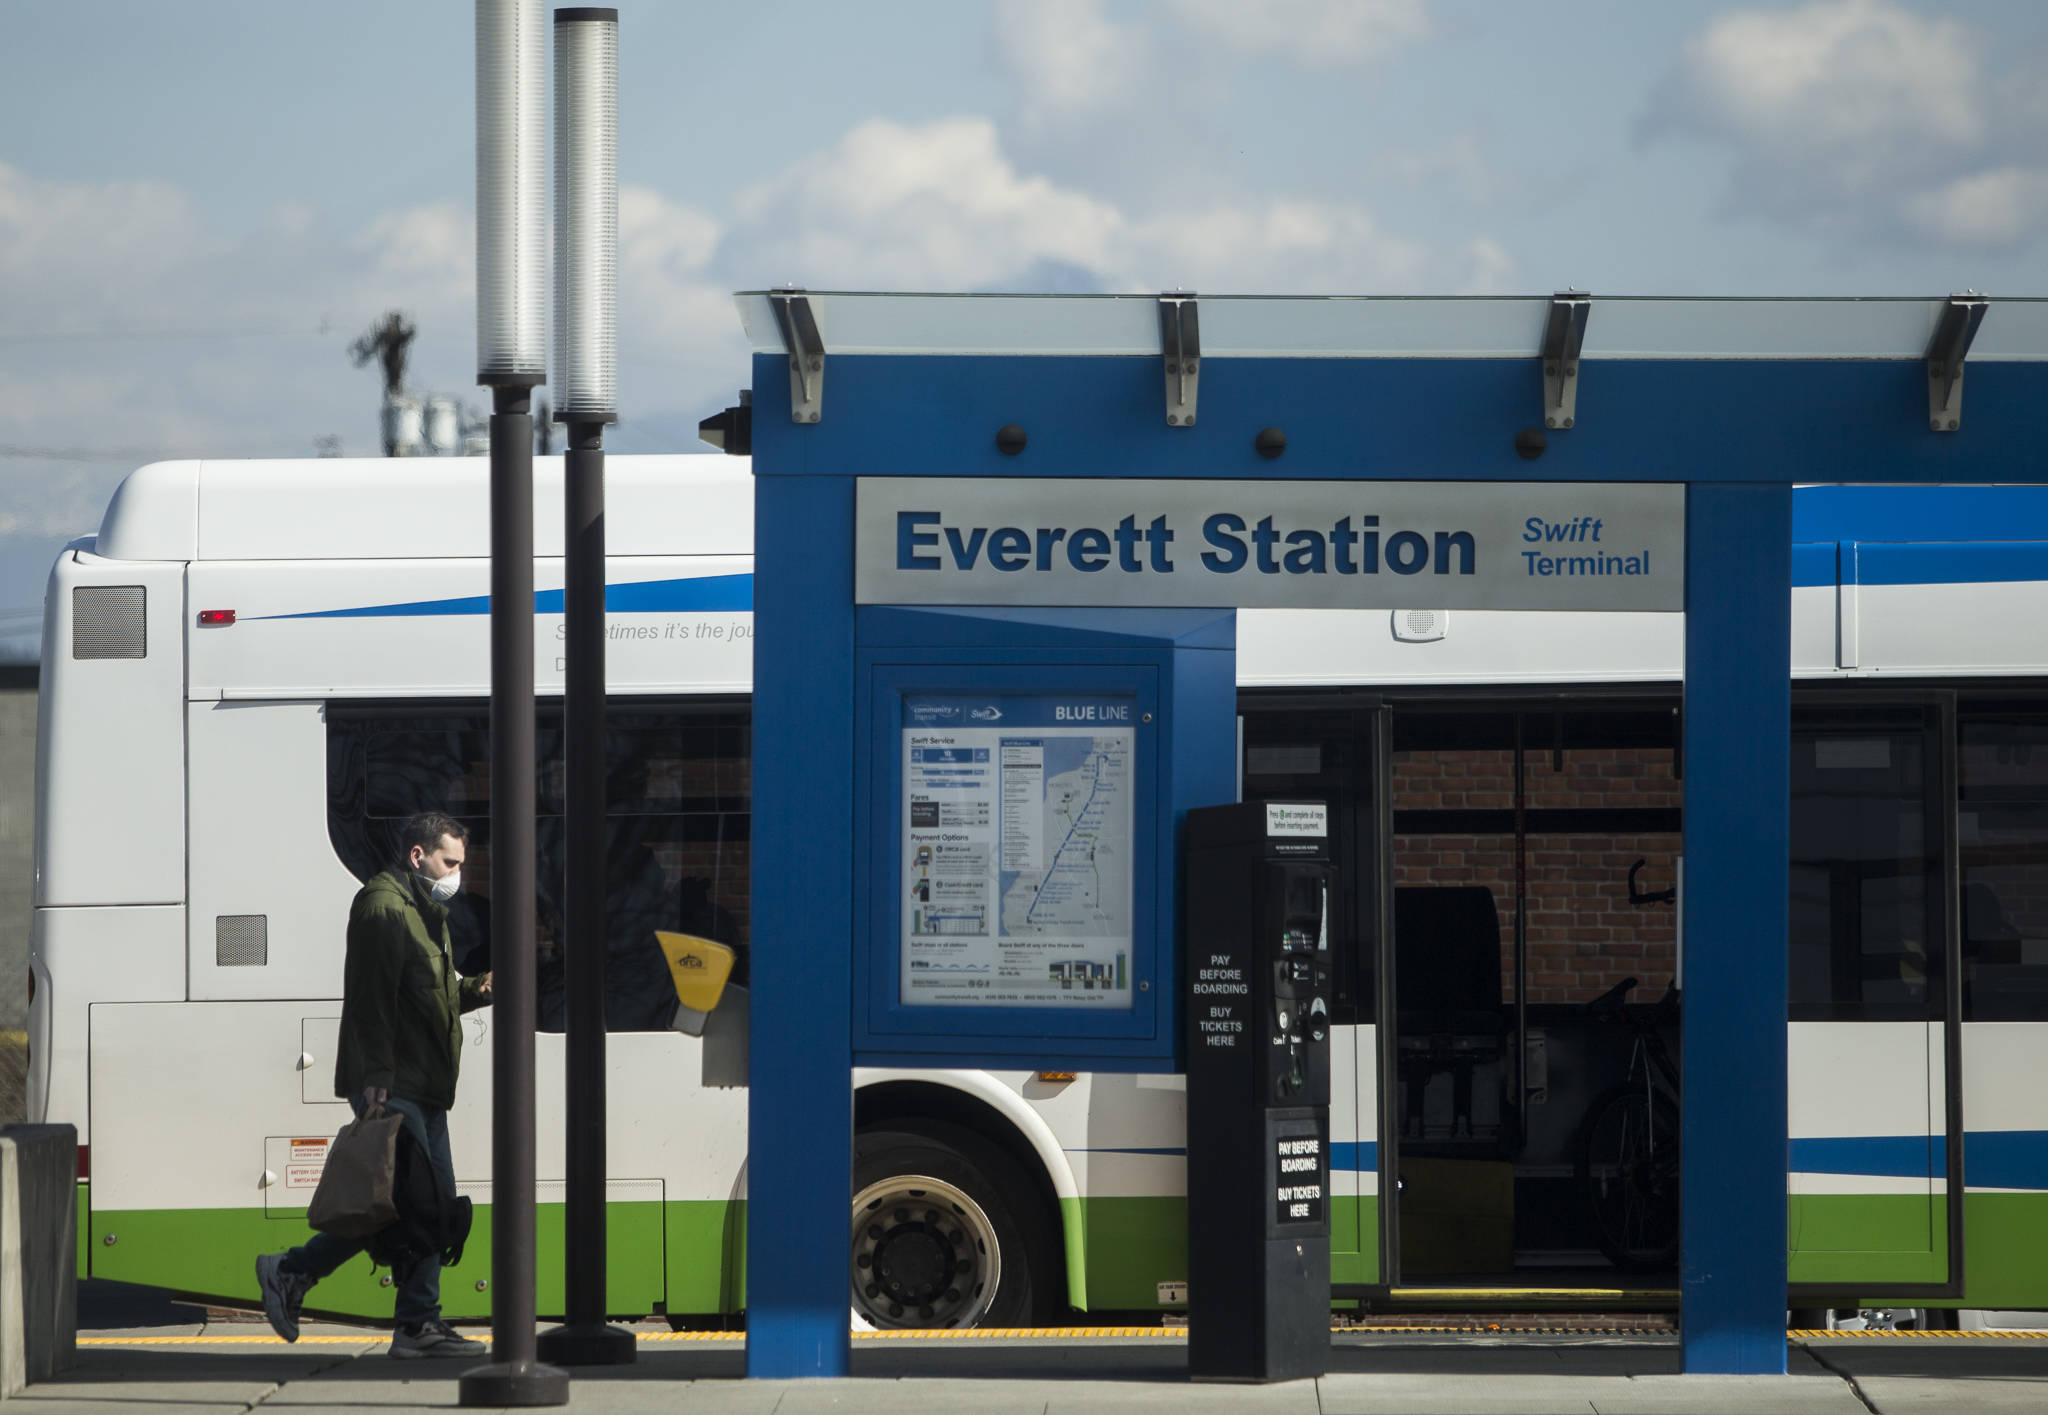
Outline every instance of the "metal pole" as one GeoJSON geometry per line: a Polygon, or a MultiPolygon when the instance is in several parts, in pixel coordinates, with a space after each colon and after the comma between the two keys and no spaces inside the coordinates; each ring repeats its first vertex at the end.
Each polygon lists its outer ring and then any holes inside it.
{"type": "Polygon", "coordinates": [[[617,11],[609,8],[566,8],[555,11],[556,129],[556,419],[569,427],[565,467],[565,720],[568,833],[565,931],[567,1002],[566,1073],[565,1324],[541,1335],[540,1354],[562,1365],[630,1364],[636,1355],[632,1333],[606,1325],[606,1036],[605,571],[603,425],[616,419],[617,11]]]}
{"type": "Polygon", "coordinates": [[[532,433],[529,386],[495,387],[490,433],[491,816],[493,1009],[492,1282],[492,1361],[462,1374],[458,1394],[463,1407],[566,1405],[570,1386],[566,1372],[536,1361],[535,1160],[535,754],[532,433]]]}
{"type": "Polygon", "coordinates": [[[565,1324],[541,1334],[538,1350],[548,1361],[568,1366],[631,1363],[637,1354],[632,1333],[606,1324],[606,994],[605,594],[604,463],[602,421],[571,421],[565,458],[565,718],[567,862],[565,940],[567,1002],[566,1103],[565,1324]]]}
{"type": "Polygon", "coordinates": [[[462,1374],[458,1396],[463,1407],[528,1407],[567,1404],[568,1375],[536,1360],[535,961],[535,733],[532,388],[545,382],[544,257],[544,26],[539,0],[476,0],[476,62],[478,383],[493,388],[490,449],[491,826],[494,1003],[491,1245],[493,1348],[490,1363],[462,1374]]]}

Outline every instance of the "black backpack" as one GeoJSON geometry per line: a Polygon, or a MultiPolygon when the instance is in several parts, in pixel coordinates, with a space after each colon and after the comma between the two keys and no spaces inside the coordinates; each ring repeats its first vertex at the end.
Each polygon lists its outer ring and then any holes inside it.
{"type": "Polygon", "coordinates": [[[394,1222],[367,1239],[364,1248],[374,1264],[389,1267],[400,1283],[408,1278],[419,1261],[430,1254],[439,1254],[443,1268],[458,1265],[472,1226],[472,1201],[455,1193],[452,1183],[437,1170],[427,1151],[410,1127],[402,1126],[398,1129],[392,1197],[399,1216],[394,1222]]]}

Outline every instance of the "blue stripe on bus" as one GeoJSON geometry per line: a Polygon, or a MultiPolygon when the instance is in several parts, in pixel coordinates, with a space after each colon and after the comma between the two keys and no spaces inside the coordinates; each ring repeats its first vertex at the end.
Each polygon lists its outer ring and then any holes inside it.
{"type": "Polygon", "coordinates": [[[2048,581],[2048,541],[1910,542],[1849,541],[1795,544],[1792,548],[1792,579],[1794,587],[1831,587],[1839,583],[1884,586],[2048,581]]]}
{"type": "MultiPolygon", "coordinates": [[[[1946,1177],[1946,1146],[1942,1136],[1795,1138],[1790,1141],[1789,1167],[1793,1172],[1905,1178],[1946,1177]]],[[[2048,1189],[2048,1130],[1966,1131],[1964,1160],[1966,1183],[1972,1186],[2011,1189],[2048,1189]]]]}
{"type": "Polygon", "coordinates": [[[1789,1145],[1789,1169],[1795,1172],[1888,1177],[1923,1178],[1944,1169],[1945,1147],[1941,1137],[1919,1136],[1875,1136],[1812,1138],[1791,1138],[1789,1145]]]}
{"type": "MultiPolygon", "coordinates": [[[[613,584],[607,586],[606,607],[609,612],[751,612],[753,605],[753,577],[750,573],[613,584]]],[[[489,595],[371,605],[264,617],[278,619],[416,617],[483,615],[490,613],[489,595]]],[[[536,591],[534,612],[539,615],[564,612],[564,590],[536,591]]]]}
{"type": "Polygon", "coordinates": [[[1795,543],[1792,548],[1792,583],[1794,587],[1834,587],[1838,582],[1838,543],[1830,541],[1824,543],[1802,544],[1795,543]]]}
{"type": "Polygon", "coordinates": [[[1375,1141],[1341,1142],[1331,1143],[1331,1168],[1335,1171],[1377,1172],[1377,1145],[1375,1141]]]}
{"type": "Polygon", "coordinates": [[[1981,542],[2011,539],[2015,528],[2048,526],[2048,486],[1936,486],[1821,486],[1796,488],[1793,497],[1793,540],[1797,543],[1844,542],[1981,542]]]}
{"type": "MultiPolygon", "coordinates": [[[[1940,1135],[1795,1138],[1790,1141],[1791,1172],[1904,1178],[1945,1177],[1946,1143],[1940,1135]]],[[[2048,1189],[2048,1131],[1969,1131],[1965,1138],[1965,1165],[1968,1182],[1974,1186],[2011,1189],[2048,1189]]],[[[1332,1142],[1331,1169],[1342,1172],[1377,1172],[1377,1145],[1374,1141],[1332,1142]]],[[[1076,1151],[1086,1153],[1181,1157],[1186,1150],[1175,1147],[1096,1147],[1076,1151]]]]}
{"type": "MultiPolygon", "coordinates": [[[[1333,1171],[1374,1172],[1377,1168],[1377,1142],[1332,1142],[1330,1149],[1331,1167],[1333,1171]]],[[[1076,1153],[1185,1157],[1185,1148],[1171,1147],[1148,1148],[1144,1147],[1090,1147],[1072,1151],[1076,1153]]]]}
{"type": "Polygon", "coordinates": [[[1965,1132],[1965,1184],[1994,1188],[2048,1190],[2048,1130],[1965,1132]]]}
{"type": "MultiPolygon", "coordinates": [[[[1789,1168],[1792,1172],[1904,1178],[1945,1177],[1946,1145],[1941,1135],[1792,1138],[1789,1168]]],[[[2048,1189],[2048,1130],[1968,1131],[1965,1138],[1965,1165],[1968,1184],[1981,1187],[2015,1189],[2048,1189]]],[[[1332,1142],[1330,1167],[1335,1171],[1375,1172],[1378,1168],[1377,1145],[1374,1141],[1332,1142]]],[[[1170,1157],[1185,1156],[1184,1147],[1092,1147],[1075,1152],[1170,1157]]]]}
{"type": "Polygon", "coordinates": [[[1852,555],[1843,556],[1844,582],[1868,585],[1908,585],[2037,581],[2048,579],[2048,541],[1944,542],[1920,542],[1910,543],[1855,543],[1852,555]]]}

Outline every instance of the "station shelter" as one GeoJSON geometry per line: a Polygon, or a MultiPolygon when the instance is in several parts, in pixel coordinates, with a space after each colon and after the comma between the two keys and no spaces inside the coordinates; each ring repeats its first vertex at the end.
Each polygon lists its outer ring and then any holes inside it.
{"type": "MultiPolygon", "coordinates": [[[[846,1370],[851,1066],[1064,1066],[1143,1073],[1181,1070],[1175,829],[1186,809],[1243,794],[1246,768],[1355,812],[1385,962],[1400,931],[1450,938],[1471,924],[1496,981],[1502,936],[1488,891],[1402,890],[1391,864],[1407,806],[1410,864],[1426,870],[1430,835],[1461,831],[1435,772],[1512,774],[1517,838],[1528,823],[1520,773],[1532,755],[1653,756],[1674,768],[1638,802],[1535,802],[1554,817],[1607,808],[1647,868],[1628,870],[1628,903],[1665,903],[1668,921],[1648,946],[1683,994],[1668,1067],[1682,1075],[1682,1204],[1670,1256],[1688,1372],[1783,1372],[1788,1291],[1788,879],[1795,484],[1992,485],[2040,480],[2032,424],[2048,400],[2048,304],[1967,296],[1906,300],[1421,299],[871,295],[779,289],[737,297],[753,350],[756,626],[748,1301],[750,1375],[831,1375],[846,1370]],[[1346,751],[1386,727],[1269,732],[1234,700],[1237,610],[1379,611],[1412,637],[1460,611],[1684,616],[1679,701],[1587,727],[1561,709],[1475,710],[1440,743],[1414,742],[1405,783],[1346,774],[1346,751]],[[972,936],[1006,903],[930,887],[931,862],[899,810],[904,773],[943,777],[954,758],[903,750],[914,725],[995,712],[1048,736],[1127,711],[1095,740],[1134,744],[1138,828],[1125,950],[1055,964],[1032,993],[974,994],[972,936]],[[1072,1006],[1098,989],[1128,998],[1116,1011],[1072,1006]]],[[[1474,1076],[1508,1068],[1526,1099],[1543,1059],[1527,1020],[1541,987],[1519,930],[1512,1021],[1460,1025],[1456,1006],[1420,994],[1458,986],[1447,953],[1399,962],[1409,995],[1367,1001],[1385,1034],[1372,1109],[1381,1143],[1443,1176],[1519,1122],[1473,1099],[1474,1076]]],[[[1921,1253],[1863,1273],[1863,1289],[1959,1293],[1959,1135],[1929,1123],[1951,1179],[1921,1253]]],[[[1445,1248],[1422,1210],[1391,1217],[1381,1175],[1381,1229],[1353,1237],[1355,1294],[1382,1289],[1395,1252],[1445,1248]]],[[[1450,1227],[1478,1233],[1485,1215],[1450,1202],[1450,1227]]],[[[1341,615],[1326,621],[1332,665],[1345,658],[1341,615]]],[[[1296,650],[1317,653],[1311,617],[1296,650]]]]}

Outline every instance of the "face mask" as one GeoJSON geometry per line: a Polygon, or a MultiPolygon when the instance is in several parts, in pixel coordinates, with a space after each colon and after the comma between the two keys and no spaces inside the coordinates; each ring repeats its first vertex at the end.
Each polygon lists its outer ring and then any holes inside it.
{"type": "Polygon", "coordinates": [[[445,903],[459,891],[461,883],[461,873],[459,867],[440,878],[429,882],[431,896],[435,901],[445,903]]]}

